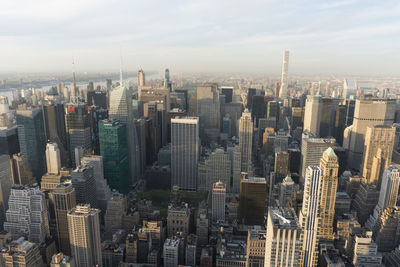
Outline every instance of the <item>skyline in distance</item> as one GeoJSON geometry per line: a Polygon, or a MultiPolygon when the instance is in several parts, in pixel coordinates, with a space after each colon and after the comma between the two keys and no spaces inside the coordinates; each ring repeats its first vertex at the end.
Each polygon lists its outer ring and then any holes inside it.
{"type": "Polygon", "coordinates": [[[400,39],[400,3],[394,0],[376,1],[349,0],[345,1],[323,1],[307,0],[282,2],[275,0],[242,2],[238,1],[185,1],[175,0],[167,2],[151,1],[84,1],[78,2],[56,1],[31,1],[1,3],[0,22],[8,26],[0,31],[0,47],[1,55],[0,72],[70,72],[72,59],[75,58],[77,72],[104,71],[114,71],[119,69],[120,47],[123,55],[123,68],[127,71],[134,71],[141,67],[146,70],[154,70],[164,66],[173,69],[175,73],[200,72],[231,72],[279,74],[281,69],[282,55],[286,49],[290,51],[289,75],[331,73],[341,75],[400,75],[400,57],[396,44],[400,39]]]}

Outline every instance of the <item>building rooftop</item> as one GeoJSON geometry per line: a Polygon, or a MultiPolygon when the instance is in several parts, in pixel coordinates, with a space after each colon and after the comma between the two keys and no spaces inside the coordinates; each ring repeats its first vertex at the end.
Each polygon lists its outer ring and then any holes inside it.
{"type": "Polygon", "coordinates": [[[300,229],[300,227],[298,219],[295,212],[292,208],[286,208],[280,207],[282,208],[270,208],[269,211],[269,216],[271,216],[272,221],[275,227],[278,228],[300,229]]]}

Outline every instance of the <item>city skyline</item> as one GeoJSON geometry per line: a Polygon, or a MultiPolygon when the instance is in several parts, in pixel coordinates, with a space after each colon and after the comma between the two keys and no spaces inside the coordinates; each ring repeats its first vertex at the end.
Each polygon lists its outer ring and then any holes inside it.
{"type": "Polygon", "coordinates": [[[9,27],[0,32],[0,49],[4,52],[0,66],[0,72],[23,72],[70,71],[73,57],[78,71],[111,71],[119,68],[121,49],[123,56],[123,66],[125,70],[156,69],[163,65],[177,72],[256,72],[280,74],[282,53],[288,49],[291,53],[289,75],[319,73],[366,75],[399,75],[399,56],[394,45],[399,38],[400,24],[400,3],[390,0],[381,2],[352,0],[348,1],[289,1],[283,4],[279,0],[264,1],[241,2],[177,1],[159,3],[154,1],[134,2],[83,1],[78,3],[41,1],[33,3],[2,3],[1,22],[9,27]],[[22,11],[20,6],[27,6],[22,11]]]}

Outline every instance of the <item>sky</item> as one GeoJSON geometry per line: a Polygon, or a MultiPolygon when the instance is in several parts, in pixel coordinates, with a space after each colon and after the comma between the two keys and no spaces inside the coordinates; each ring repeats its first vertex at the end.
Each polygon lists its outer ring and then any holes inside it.
{"type": "Polygon", "coordinates": [[[129,0],[125,1],[111,0],[29,0],[9,1],[1,0],[0,5],[0,72],[52,72],[71,71],[73,58],[78,72],[119,71],[121,53],[123,69],[127,71],[135,71],[141,66],[144,70],[161,71],[168,66],[172,74],[196,72],[224,72],[280,74],[284,50],[290,50],[289,74],[389,75],[400,76],[400,0],[339,0],[335,1],[313,0],[195,0],[129,0]]]}

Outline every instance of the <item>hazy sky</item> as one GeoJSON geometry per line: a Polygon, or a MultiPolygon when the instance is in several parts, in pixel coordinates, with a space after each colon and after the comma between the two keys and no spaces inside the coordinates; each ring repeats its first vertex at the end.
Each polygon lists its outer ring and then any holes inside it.
{"type": "Polygon", "coordinates": [[[316,74],[321,73],[354,74],[400,75],[400,0],[342,0],[334,1],[312,0],[240,0],[167,0],[116,1],[108,0],[30,0],[4,1],[0,2],[0,72],[70,71],[73,56],[75,58],[77,71],[119,71],[120,46],[122,51],[124,70],[136,71],[139,65],[146,70],[161,70],[168,66],[173,73],[202,71],[280,73],[283,50],[287,49],[291,51],[289,73],[299,73],[316,74]]]}

